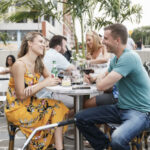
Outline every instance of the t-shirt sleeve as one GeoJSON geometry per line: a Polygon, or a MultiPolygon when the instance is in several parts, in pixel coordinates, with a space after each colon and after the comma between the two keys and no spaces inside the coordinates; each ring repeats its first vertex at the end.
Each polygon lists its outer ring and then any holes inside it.
{"type": "Polygon", "coordinates": [[[108,72],[111,72],[113,68],[113,64],[114,64],[116,57],[115,59],[115,55],[112,59],[110,59],[109,67],[108,68],[108,72]]]}
{"type": "Polygon", "coordinates": [[[134,55],[130,53],[126,53],[128,54],[122,55],[124,56],[120,58],[114,67],[113,70],[114,71],[120,74],[124,77],[125,77],[133,71],[135,67],[136,63],[135,58],[134,60],[134,55]]]}

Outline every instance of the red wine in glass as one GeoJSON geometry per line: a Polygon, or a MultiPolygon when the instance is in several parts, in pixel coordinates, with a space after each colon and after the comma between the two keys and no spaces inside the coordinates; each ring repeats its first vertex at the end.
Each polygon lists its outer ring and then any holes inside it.
{"type": "Polygon", "coordinates": [[[90,68],[86,68],[88,69],[83,69],[83,72],[88,75],[88,74],[93,73],[94,73],[94,70],[90,68]]]}

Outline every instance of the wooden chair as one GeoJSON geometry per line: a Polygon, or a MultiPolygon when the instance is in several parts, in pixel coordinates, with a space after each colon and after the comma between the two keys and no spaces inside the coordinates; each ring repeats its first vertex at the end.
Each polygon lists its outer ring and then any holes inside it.
{"type": "Polygon", "coordinates": [[[14,146],[15,138],[16,133],[20,130],[18,126],[15,125],[10,122],[6,122],[8,123],[8,127],[9,139],[9,149],[7,150],[14,150],[14,146]]]}
{"type": "Polygon", "coordinates": [[[6,99],[6,96],[0,96],[0,116],[4,116],[4,107],[6,99]]]}
{"type": "MultiPolygon", "coordinates": [[[[145,131],[143,131],[140,135],[135,137],[131,142],[130,145],[131,145],[131,149],[134,150],[142,150],[142,142],[144,139],[145,131]]],[[[119,127],[119,124],[114,124],[108,123],[110,124],[105,124],[104,128],[104,132],[107,134],[110,141],[111,143],[111,135],[114,130],[118,127],[119,127]]],[[[110,145],[107,150],[111,150],[112,149],[110,145]]]]}
{"type": "Polygon", "coordinates": [[[146,130],[145,132],[144,130],[144,144],[145,150],[148,150],[148,138],[150,135],[150,130],[146,130]]]}

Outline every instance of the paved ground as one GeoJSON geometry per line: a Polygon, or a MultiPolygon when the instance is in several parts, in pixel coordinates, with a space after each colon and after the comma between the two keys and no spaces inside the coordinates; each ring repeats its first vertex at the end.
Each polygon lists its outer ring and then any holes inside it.
{"type": "MultiPolygon", "coordinates": [[[[6,122],[6,118],[4,117],[0,117],[0,150],[8,150],[8,134],[6,122]]],[[[25,138],[23,134],[19,131],[16,135],[15,142],[15,150],[20,150],[20,147],[21,149],[26,139],[25,138]]],[[[74,150],[74,140],[71,140],[65,137],[64,140],[65,146],[65,150],[74,150]]],[[[68,137],[73,137],[73,126],[70,126],[69,128],[69,132],[67,134],[70,136],[68,137]]],[[[84,147],[84,150],[93,150],[93,148],[90,148],[84,147]]],[[[150,137],[148,141],[149,142],[149,146],[148,150],[150,150],[150,137]]],[[[143,150],[145,150],[144,147],[143,150]]]]}
{"type": "MultiPolygon", "coordinates": [[[[2,117],[0,117],[0,150],[8,150],[8,138],[9,140],[8,134],[6,122],[6,118],[2,117]]],[[[19,131],[16,135],[15,140],[15,150],[20,150],[20,147],[21,149],[25,141],[26,140],[24,135],[19,131]]],[[[74,140],[71,140],[67,138],[64,138],[65,146],[65,150],[74,150],[74,140]]],[[[71,137],[73,137],[73,133],[72,130],[73,132],[72,128],[74,127],[70,127],[70,133],[68,132],[69,135],[71,135],[71,137]]],[[[84,148],[84,150],[94,150],[91,148],[84,148]]]]}

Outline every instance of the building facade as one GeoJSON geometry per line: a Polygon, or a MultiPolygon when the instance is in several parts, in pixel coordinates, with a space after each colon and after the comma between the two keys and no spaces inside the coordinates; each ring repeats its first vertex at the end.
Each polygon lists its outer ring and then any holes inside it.
{"type": "MultiPolygon", "coordinates": [[[[18,23],[14,23],[8,22],[4,19],[0,21],[0,32],[7,33],[8,38],[7,45],[4,45],[2,41],[0,41],[0,49],[13,50],[18,50],[20,47],[21,42],[25,34],[31,31],[39,31],[43,33],[45,37],[47,37],[49,40],[53,35],[57,34],[66,36],[68,40],[69,44],[69,45],[73,43],[72,40],[73,40],[72,35],[72,31],[71,33],[69,29],[64,28],[64,23],[62,22],[65,21],[66,17],[63,17],[63,21],[59,22],[60,21],[58,21],[52,17],[47,18],[41,17],[40,20],[30,20],[32,19],[22,20],[22,21],[18,23]]],[[[59,11],[63,11],[63,4],[61,3],[57,3],[56,0],[54,0],[55,5],[57,6],[57,10],[59,11]]],[[[10,9],[9,7],[8,13],[11,13],[15,11],[15,7],[11,7],[10,9]]]]}

